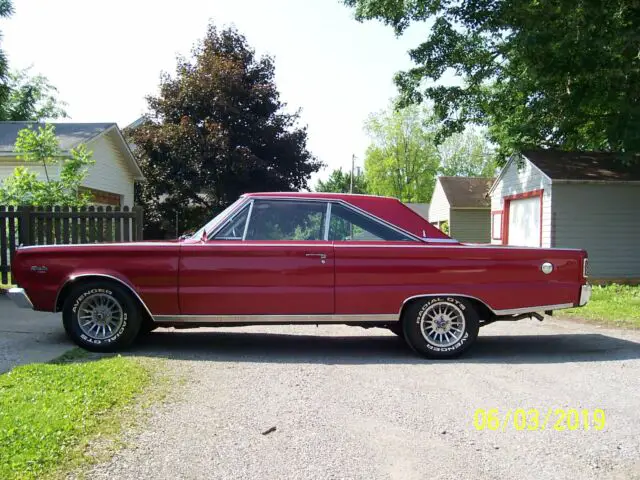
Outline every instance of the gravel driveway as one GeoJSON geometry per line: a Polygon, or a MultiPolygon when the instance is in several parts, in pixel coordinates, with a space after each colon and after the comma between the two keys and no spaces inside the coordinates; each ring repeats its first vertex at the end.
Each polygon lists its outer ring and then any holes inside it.
{"type": "Polygon", "coordinates": [[[278,327],[156,332],[134,351],[136,355],[171,357],[170,365],[190,377],[176,402],[156,408],[145,431],[132,437],[133,447],[118,454],[110,463],[95,467],[88,477],[99,479],[493,479],[640,479],[640,332],[613,331],[566,321],[549,320],[496,324],[484,328],[471,354],[457,361],[435,362],[415,358],[396,336],[379,329],[367,330],[340,326],[278,327]],[[545,410],[553,408],[604,409],[607,423],[604,430],[546,431],[516,431],[512,425],[501,431],[477,431],[472,424],[474,410],[496,408],[502,413],[519,408],[545,410]],[[262,435],[273,426],[277,430],[262,435]]]}

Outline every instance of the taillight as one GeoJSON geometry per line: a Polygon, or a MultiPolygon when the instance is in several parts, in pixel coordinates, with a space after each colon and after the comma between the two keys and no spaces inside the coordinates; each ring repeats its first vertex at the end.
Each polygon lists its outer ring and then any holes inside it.
{"type": "Polygon", "coordinates": [[[588,258],[585,257],[583,261],[583,278],[588,278],[588,258]]]}

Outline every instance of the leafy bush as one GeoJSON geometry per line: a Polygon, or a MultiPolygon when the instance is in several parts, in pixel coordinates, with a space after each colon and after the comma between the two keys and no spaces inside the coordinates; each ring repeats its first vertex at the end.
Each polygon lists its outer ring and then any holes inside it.
{"type": "Polygon", "coordinates": [[[87,173],[87,167],[93,164],[92,154],[83,144],[71,150],[68,155],[63,154],[55,133],[55,127],[50,124],[39,127],[37,131],[30,128],[26,128],[20,131],[15,145],[15,151],[19,154],[18,158],[30,163],[39,164],[43,166],[46,179],[41,181],[36,173],[23,166],[17,167],[14,171],[13,175],[5,179],[0,186],[0,205],[27,206],[48,206],[52,205],[67,206],[85,206],[91,201],[91,196],[80,192],[79,188],[87,173]],[[51,179],[49,175],[50,167],[60,165],[59,179],[51,179]]]}

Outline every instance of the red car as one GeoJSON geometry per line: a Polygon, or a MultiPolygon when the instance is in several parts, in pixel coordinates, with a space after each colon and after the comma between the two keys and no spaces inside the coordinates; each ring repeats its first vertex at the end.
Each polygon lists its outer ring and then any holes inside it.
{"type": "Polygon", "coordinates": [[[12,262],[12,273],[20,287],[8,292],[17,304],[40,311],[61,312],[65,330],[78,345],[91,351],[114,351],[129,346],[139,334],[159,326],[187,327],[274,324],[338,324],[387,328],[401,336],[418,353],[431,358],[456,357],[475,342],[480,327],[496,321],[513,320],[532,316],[541,319],[540,312],[586,305],[592,291],[587,282],[587,254],[584,250],[527,248],[462,244],[447,236],[397,199],[362,195],[311,193],[247,193],[193,235],[180,241],[19,247],[12,262]]]}

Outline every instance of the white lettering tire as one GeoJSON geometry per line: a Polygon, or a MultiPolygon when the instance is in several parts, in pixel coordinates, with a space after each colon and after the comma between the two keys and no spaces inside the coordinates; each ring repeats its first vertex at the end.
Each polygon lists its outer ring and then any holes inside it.
{"type": "Polygon", "coordinates": [[[416,300],[406,308],[402,320],[405,340],[414,351],[424,357],[435,359],[443,359],[457,357],[469,348],[475,341],[478,335],[479,327],[479,317],[472,304],[465,298],[449,296],[435,296],[416,300]]]}
{"type": "Polygon", "coordinates": [[[95,352],[113,352],[121,350],[131,345],[140,331],[142,320],[142,314],[140,306],[125,289],[114,283],[94,281],[80,284],[73,288],[63,307],[63,322],[65,330],[71,339],[79,346],[87,350],[95,352]]]}

